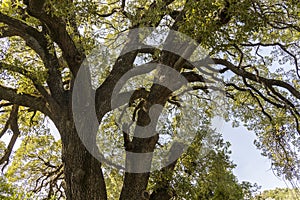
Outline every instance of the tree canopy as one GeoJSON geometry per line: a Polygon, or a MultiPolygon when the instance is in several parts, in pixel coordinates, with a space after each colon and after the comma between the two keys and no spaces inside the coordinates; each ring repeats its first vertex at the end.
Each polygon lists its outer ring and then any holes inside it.
{"type": "Polygon", "coordinates": [[[236,126],[242,124],[257,134],[255,144],[262,153],[272,161],[272,168],[276,174],[297,185],[300,178],[299,143],[300,127],[299,123],[300,75],[299,63],[300,47],[300,2],[292,0],[204,0],[135,0],[78,1],[36,0],[0,0],[0,138],[8,137],[10,141],[0,143],[0,164],[8,176],[0,180],[2,196],[17,195],[23,198],[26,192],[43,198],[90,199],[149,199],[153,200],[186,199],[241,199],[250,198],[251,183],[238,183],[232,172],[234,165],[229,158],[229,146],[213,126],[213,121],[219,115],[236,126]],[[164,152],[166,166],[154,171],[143,171],[136,173],[132,169],[155,164],[155,152],[164,152]],[[55,124],[61,139],[54,138],[46,123],[49,119],[55,124]],[[141,128],[148,127],[153,121],[157,129],[148,128],[147,137],[139,137],[141,128]],[[124,80],[128,73],[140,69],[146,70],[124,80]],[[120,83],[117,105],[111,100],[120,83]],[[152,45],[150,35],[159,40],[165,37],[165,41],[152,45]],[[187,147],[180,138],[187,139],[189,134],[193,135],[187,147]],[[89,66],[99,65],[101,70],[93,74],[93,68],[89,66]],[[140,159],[131,159],[131,155],[149,155],[140,159]],[[165,71],[151,66],[168,66],[169,71],[165,71]],[[88,77],[87,81],[77,82],[82,74],[88,77]],[[185,84],[179,83],[176,74],[186,80],[185,84]],[[86,116],[95,113],[96,123],[86,116]],[[161,83],[172,82],[172,90],[161,83]],[[134,32],[134,30],[148,30],[148,32],[134,32]],[[20,183],[25,183],[26,187],[20,189],[20,183]],[[80,90],[76,90],[76,84],[80,84],[80,90]],[[182,34],[174,36],[171,31],[182,34]],[[116,155],[120,155],[123,164],[116,155]],[[136,44],[138,48],[131,49],[136,44]],[[14,151],[16,143],[18,148],[14,151]]]}
{"type": "Polygon", "coordinates": [[[262,199],[266,199],[279,200],[284,199],[288,200],[297,199],[299,194],[299,190],[298,192],[297,189],[278,188],[277,188],[276,189],[263,191],[261,194],[257,195],[254,199],[258,199],[256,200],[262,199]]]}

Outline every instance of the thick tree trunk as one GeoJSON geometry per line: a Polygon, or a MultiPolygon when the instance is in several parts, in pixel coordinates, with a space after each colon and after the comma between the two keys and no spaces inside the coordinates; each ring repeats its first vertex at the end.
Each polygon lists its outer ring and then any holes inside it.
{"type": "Polygon", "coordinates": [[[67,200],[107,200],[106,188],[100,162],[91,155],[87,150],[78,136],[73,120],[67,119],[61,119],[58,123],[58,128],[62,137],[62,161],[64,165],[64,173],[66,186],[65,189],[67,200]]]}
{"type": "Polygon", "coordinates": [[[150,195],[149,194],[146,190],[147,185],[148,181],[150,173],[125,173],[125,176],[123,185],[122,192],[120,196],[120,200],[144,200],[149,199],[150,195]]]}

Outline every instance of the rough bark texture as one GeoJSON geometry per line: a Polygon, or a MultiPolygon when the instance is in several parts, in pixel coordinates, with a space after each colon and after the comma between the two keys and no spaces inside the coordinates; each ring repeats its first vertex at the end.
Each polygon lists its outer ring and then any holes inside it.
{"type": "Polygon", "coordinates": [[[72,120],[68,119],[62,119],[58,124],[58,128],[62,136],[62,142],[63,146],[62,153],[62,160],[64,164],[64,174],[65,178],[66,186],[65,190],[67,199],[86,200],[90,199],[93,200],[103,200],[107,199],[106,190],[103,174],[101,168],[101,163],[90,154],[87,150],[78,136],[76,129],[72,120]]]}

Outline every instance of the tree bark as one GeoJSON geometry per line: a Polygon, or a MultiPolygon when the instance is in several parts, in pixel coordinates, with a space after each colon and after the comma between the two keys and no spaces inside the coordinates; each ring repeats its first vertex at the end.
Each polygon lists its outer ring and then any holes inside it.
{"type": "Polygon", "coordinates": [[[74,123],[72,118],[65,117],[57,123],[57,127],[61,135],[62,143],[62,161],[64,165],[64,173],[66,186],[65,187],[66,198],[69,200],[106,200],[107,198],[106,187],[100,162],[90,154],[83,144],[77,133],[74,123]]]}
{"type": "Polygon", "coordinates": [[[144,200],[149,199],[150,194],[146,191],[147,185],[148,181],[150,174],[151,173],[125,173],[125,176],[122,191],[120,196],[120,200],[144,200]]]}

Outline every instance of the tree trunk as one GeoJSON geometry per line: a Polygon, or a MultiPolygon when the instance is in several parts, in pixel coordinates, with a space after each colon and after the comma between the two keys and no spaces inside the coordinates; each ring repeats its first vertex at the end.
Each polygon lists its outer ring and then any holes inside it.
{"type": "Polygon", "coordinates": [[[65,117],[57,123],[57,127],[61,135],[62,139],[62,161],[64,165],[64,173],[66,186],[65,187],[65,191],[67,200],[107,200],[106,188],[102,170],[101,167],[101,163],[90,154],[85,147],[79,137],[76,130],[73,120],[70,118],[65,117]]]}
{"type": "Polygon", "coordinates": [[[146,191],[147,184],[144,183],[148,183],[149,175],[151,174],[147,173],[125,173],[125,176],[122,191],[120,196],[120,200],[145,200],[149,199],[150,195],[149,195],[148,191],[146,191]]]}

